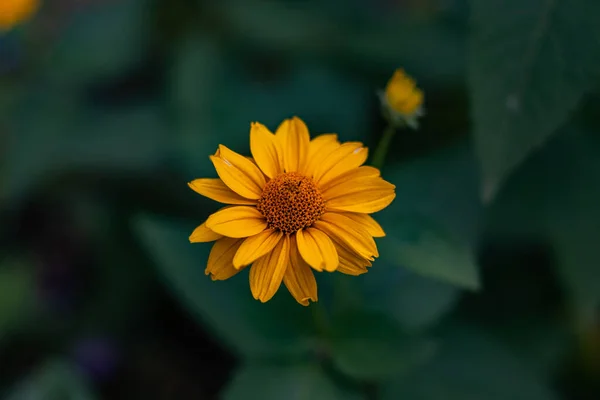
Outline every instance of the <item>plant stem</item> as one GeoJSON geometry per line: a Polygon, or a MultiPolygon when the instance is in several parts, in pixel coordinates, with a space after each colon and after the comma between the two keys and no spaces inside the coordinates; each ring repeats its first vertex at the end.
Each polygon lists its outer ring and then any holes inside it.
{"type": "Polygon", "coordinates": [[[387,125],[379,142],[374,152],[372,160],[371,165],[379,169],[383,167],[388,148],[390,147],[391,142],[396,130],[392,125],[387,125]]]}

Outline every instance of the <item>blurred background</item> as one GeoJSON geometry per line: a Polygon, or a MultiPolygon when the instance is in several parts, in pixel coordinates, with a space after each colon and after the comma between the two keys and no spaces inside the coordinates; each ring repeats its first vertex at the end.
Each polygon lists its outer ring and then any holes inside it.
{"type": "MultiPolygon", "coordinates": [[[[1,28],[0,39],[0,398],[10,400],[169,399],[236,399],[527,400],[600,398],[600,72],[600,2],[590,0],[263,0],[46,0],[31,14],[1,28]],[[283,289],[266,305],[251,298],[246,272],[224,282],[213,282],[203,274],[210,245],[188,243],[189,233],[220,205],[191,192],[186,183],[194,178],[216,176],[208,157],[219,143],[249,155],[249,123],[258,120],[274,130],[283,119],[296,115],[305,120],[312,134],[336,132],[342,141],[361,140],[373,150],[386,126],[377,95],[397,67],[405,69],[425,92],[425,113],[419,130],[401,130],[394,136],[381,174],[397,186],[397,199],[376,217],[388,234],[377,242],[381,256],[365,276],[318,273],[319,303],[304,308],[283,289]]],[[[17,8],[21,0],[0,0],[17,8]]]]}

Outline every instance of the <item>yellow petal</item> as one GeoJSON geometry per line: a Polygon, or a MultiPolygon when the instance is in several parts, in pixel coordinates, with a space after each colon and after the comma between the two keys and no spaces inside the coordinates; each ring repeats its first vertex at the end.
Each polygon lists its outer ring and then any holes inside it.
{"type": "Polygon", "coordinates": [[[271,252],[257,260],[251,267],[249,277],[251,291],[254,298],[264,303],[272,298],[279,288],[288,265],[289,261],[289,255],[290,241],[289,236],[285,235],[279,242],[275,248],[271,252]]]}
{"type": "Polygon", "coordinates": [[[234,267],[239,268],[248,265],[269,252],[277,245],[284,233],[272,229],[268,229],[256,235],[247,238],[240,247],[233,260],[234,267]]]}
{"type": "Polygon", "coordinates": [[[365,179],[354,180],[339,184],[321,193],[326,202],[326,210],[331,211],[343,211],[363,213],[373,213],[381,210],[388,206],[395,197],[394,189],[396,187],[380,178],[363,178],[365,179]]]}
{"type": "Polygon", "coordinates": [[[333,151],[340,147],[340,143],[338,142],[336,134],[323,134],[312,139],[309,145],[309,153],[307,162],[302,171],[307,176],[313,176],[315,170],[323,159],[333,151]]]}
{"type": "Polygon", "coordinates": [[[202,179],[196,179],[188,183],[188,186],[197,193],[211,199],[225,204],[248,205],[256,204],[256,200],[250,200],[241,196],[232,190],[220,179],[212,179],[204,178],[202,179]]]}
{"type": "Polygon", "coordinates": [[[347,268],[345,269],[351,268],[357,270],[365,270],[372,265],[371,261],[365,258],[359,254],[353,249],[348,247],[348,245],[341,243],[334,239],[334,244],[338,253],[340,264],[342,264],[347,268]]]}
{"type": "Polygon", "coordinates": [[[317,160],[318,164],[314,171],[313,177],[317,183],[322,177],[337,164],[347,157],[351,156],[354,152],[364,148],[362,142],[348,142],[343,144],[320,160],[317,160]]]}
{"type": "Polygon", "coordinates": [[[361,181],[367,178],[375,178],[380,176],[380,172],[378,169],[371,166],[361,166],[357,168],[349,171],[333,179],[325,184],[320,183],[319,187],[322,191],[326,191],[333,187],[347,182],[356,180],[361,181]]]}
{"type": "Polygon", "coordinates": [[[333,133],[329,134],[322,134],[315,137],[310,141],[309,148],[309,155],[313,155],[321,149],[328,146],[332,146],[339,147],[340,143],[338,141],[338,135],[333,133]]]}
{"type": "Polygon", "coordinates": [[[358,276],[367,272],[368,272],[367,268],[365,267],[360,267],[340,261],[337,271],[338,272],[348,275],[354,276],[358,276]]]}
{"type": "Polygon", "coordinates": [[[373,260],[373,256],[378,256],[377,248],[372,236],[358,226],[355,222],[348,218],[339,214],[326,212],[319,221],[317,221],[312,225],[316,228],[323,231],[327,235],[352,249],[365,258],[369,260],[373,260]]]}
{"type": "Polygon", "coordinates": [[[307,158],[310,139],[308,128],[304,122],[299,117],[293,117],[282,122],[276,131],[276,135],[281,144],[283,152],[283,160],[285,172],[295,172],[301,170],[307,158]]]}
{"type": "Polygon", "coordinates": [[[259,199],[263,188],[266,182],[263,174],[257,166],[245,157],[227,148],[226,146],[220,145],[219,150],[220,156],[211,156],[210,158],[214,165],[217,173],[224,183],[237,193],[242,196],[249,199],[259,199]]]}
{"type": "Polygon", "coordinates": [[[352,153],[341,159],[321,176],[317,183],[320,185],[325,185],[335,179],[345,174],[350,171],[355,170],[363,164],[367,160],[368,154],[368,148],[360,146],[356,148],[352,153]]]}
{"type": "Polygon", "coordinates": [[[304,306],[308,306],[309,300],[314,302],[318,301],[316,280],[310,266],[303,260],[298,251],[295,237],[291,236],[290,239],[290,261],[283,278],[283,282],[298,303],[304,306]]]}
{"type": "Polygon", "coordinates": [[[337,198],[327,203],[327,211],[346,211],[370,214],[380,211],[389,206],[396,197],[395,193],[387,191],[366,191],[347,196],[337,198]]]}
{"type": "Polygon", "coordinates": [[[255,235],[267,228],[267,224],[262,214],[255,207],[241,206],[234,206],[225,208],[211,215],[206,222],[206,226],[215,232],[227,237],[238,238],[243,238],[255,235]]]}
{"type": "Polygon", "coordinates": [[[250,145],[252,154],[256,163],[267,177],[272,178],[283,172],[282,152],[279,146],[279,141],[263,124],[257,123],[252,123],[250,134],[250,145]]]}
{"type": "Polygon", "coordinates": [[[358,224],[364,228],[371,236],[376,237],[385,237],[385,233],[381,226],[369,215],[365,214],[357,213],[351,213],[341,212],[340,215],[343,215],[353,220],[358,224]]]}
{"type": "Polygon", "coordinates": [[[380,177],[363,177],[345,181],[329,187],[326,189],[321,189],[322,196],[327,201],[338,197],[370,190],[385,190],[393,192],[396,186],[384,180],[380,177]]]}
{"type": "Polygon", "coordinates": [[[330,272],[335,270],[339,262],[337,253],[334,244],[328,236],[320,230],[313,228],[309,228],[300,230],[296,233],[296,237],[298,249],[303,259],[312,267],[318,271],[326,270],[330,272]]]}
{"type": "Polygon", "coordinates": [[[224,280],[229,278],[238,273],[240,270],[233,267],[233,258],[240,245],[242,244],[243,239],[223,238],[217,241],[213,246],[210,252],[205,272],[206,276],[210,274],[212,280],[224,280]]]}
{"type": "Polygon", "coordinates": [[[196,243],[209,242],[217,240],[223,237],[223,236],[217,233],[206,227],[206,223],[203,223],[194,230],[190,236],[189,239],[191,243],[196,243]]]}

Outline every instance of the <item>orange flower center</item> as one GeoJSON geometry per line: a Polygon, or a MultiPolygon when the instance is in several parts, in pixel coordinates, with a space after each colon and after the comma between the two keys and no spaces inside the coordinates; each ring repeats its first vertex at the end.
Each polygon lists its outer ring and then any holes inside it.
{"type": "Polygon", "coordinates": [[[325,203],[316,185],[312,179],[293,172],[278,175],[267,183],[256,207],[264,216],[267,221],[269,228],[277,229],[286,234],[292,234],[299,230],[310,226],[321,217],[325,210],[325,203]]]}

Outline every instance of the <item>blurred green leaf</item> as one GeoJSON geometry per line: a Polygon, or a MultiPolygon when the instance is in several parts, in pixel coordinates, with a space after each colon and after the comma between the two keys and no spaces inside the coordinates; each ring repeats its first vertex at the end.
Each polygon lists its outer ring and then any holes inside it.
{"type": "Polygon", "coordinates": [[[22,323],[26,322],[32,315],[34,311],[36,296],[36,289],[32,270],[29,265],[19,260],[8,259],[2,261],[0,272],[0,342],[4,335],[10,334],[15,329],[22,323]]]}
{"type": "Polygon", "coordinates": [[[374,216],[383,224],[387,237],[378,240],[381,260],[388,264],[405,267],[423,276],[434,278],[465,288],[474,289],[479,288],[479,273],[475,262],[473,246],[478,229],[481,206],[478,197],[478,188],[474,161],[468,146],[460,145],[436,153],[407,165],[394,165],[383,170],[383,177],[396,185],[398,196],[394,203],[385,210],[374,216]]]}
{"type": "Polygon", "coordinates": [[[473,250],[468,245],[455,235],[445,230],[432,221],[413,215],[404,217],[400,216],[393,220],[399,227],[382,239],[380,243],[381,258],[392,264],[405,267],[423,276],[437,279],[461,287],[473,290],[480,289],[480,278],[478,268],[473,250]]]}
{"type": "Polygon", "coordinates": [[[324,44],[323,39],[327,39],[335,29],[326,16],[318,12],[319,8],[306,3],[297,3],[292,6],[288,3],[279,1],[274,1],[266,3],[254,0],[247,1],[237,0],[225,0],[218,3],[213,3],[213,7],[217,9],[241,38],[255,42],[265,48],[286,49],[290,51],[295,51],[322,46],[324,44]]]}
{"type": "Polygon", "coordinates": [[[19,383],[5,398],[5,400],[92,400],[97,398],[91,391],[84,377],[75,367],[66,361],[58,360],[54,360],[43,365],[29,377],[25,380],[19,383]]]}
{"type": "Polygon", "coordinates": [[[314,400],[359,399],[357,395],[338,389],[317,365],[308,364],[290,365],[275,365],[271,366],[258,364],[248,364],[243,366],[235,375],[222,395],[225,400],[241,400],[251,398],[258,398],[266,400],[277,400],[285,398],[291,400],[314,400]]]}
{"type": "MultiPolygon", "coordinates": [[[[366,29],[352,29],[345,33],[346,38],[339,42],[342,46],[340,50],[352,64],[358,64],[367,69],[391,75],[396,68],[403,68],[410,72],[420,82],[435,83],[440,86],[450,86],[463,79],[466,68],[465,63],[466,48],[465,41],[466,34],[465,30],[446,25],[443,20],[424,21],[410,16],[400,8],[397,13],[388,13],[377,19],[366,29]],[[432,62],[432,53],[438,59],[443,59],[444,63],[432,62]]],[[[385,82],[381,82],[382,88],[385,82]]]]}
{"type": "Polygon", "coordinates": [[[153,293],[155,274],[143,261],[143,253],[132,236],[128,222],[122,220],[122,214],[112,208],[92,194],[79,194],[69,198],[73,221],[85,236],[88,242],[94,243],[94,248],[89,252],[94,261],[94,277],[92,287],[86,292],[85,301],[80,301],[78,311],[75,316],[74,329],[68,333],[74,336],[81,335],[81,332],[101,332],[106,335],[116,336],[133,328],[150,313],[152,308],[148,306],[148,297],[153,293]],[[114,296],[107,296],[106,293],[119,293],[114,296]]]}
{"type": "Polygon", "coordinates": [[[403,329],[411,332],[416,331],[422,331],[430,327],[451,310],[457,301],[460,292],[458,288],[452,285],[424,277],[410,271],[379,260],[362,279],[366,309],[383,313],[396,320],[403,329]]]}
{"type": "Polygon", "coordinates": [[[383,389],[381,399],[386,400],[408,399],[415,400],[522,400],[550,400],[556,398],[547,384],[508,351],[476,331],[464,329],[448,329],[443,336],[443,343],[438,354],[428,365],[403,379],[399,379],[389,383],[383,389]]]}
{"type": "Polygon", "coordinates": [[[231,79],[226,76],[227,60],[215,39],[195,35],[184,39],[175,50],[170,72],[169,102],[175,117],[175,130],[174,143],[177,154],[173,161],[182,168],[189,180],[201,176],[215,176],[214,168],[207,157],[214,153],[219,144],[223,143],[229,147],[235,147],[242,142],[242,148],[235,148],[236,151],[249,150],[249,145],[243,142],[249,140],[249,131],[250,121],[247,121],[235,131],[224,131],[215,120],[215,102],[221,99],[220,93],[231,79]]]}
{"type": "Polygon", "coordinates": [[[218,338],[234,351],[250,357],[304,356],[309,351],[314,331],[311,309],[296,304],[283,285],[277,295],[267,303],[263,304],[253,299],[249,287],[247,270],[226,281],[213,282],[204,272],[211,244],[190,244],[188,238],[195,226],[188,224],[175,224],[148,217],[139,217],[133,222],[141,241],[149,251],[161,273],[171,287],[174,294],[200,322],[215,332],[218,338]]]}
{"type": "Polygon", "coordinates": [[[357,78],[340,70],[307,61],[292,64],[288,73],[273,81],[262,82],[245,71],[238,68],[232,68],[227,71],[229,84],[222,87],[215,111],[220,132],[244,132],[243,146],[248,147],[250,121],[262,122],[274,131],[282,121],[295,115],[303,119],[307,124],[312,136],[323,133],[338,133],[341,141],[358,140],[364,139],[368,131],[368,114],[369,98],[376,95],[357,78]],[[252,99],[243,107],[231,107],[241,98],[252,99]]]}
{"type": "Polygon", "coordinates": [[[591,321],[600,302],[600,292],[597,284],[600,280],[600,252],[596,240],[600,235],[600,188],[597,184],[600,180],[600,139],[595,135],[573,129],[563,131],[520,168],[519,172],[510,179],[490,208],[487,218],[487,230],[489,235],[500,235],[533,236],[548,241],[552,246],[556,258],[560,282],[570,295],[571,302],[583,320],[591,321]]]}
{"type": "Polygon", "coordinates": [[[331,355],[334,365],[340,372],[359,380],[381,380],[397,377],[408,372],[429,360],[435,353],[435,343],[431,340],[407,334],[401,331],[395,323],[383,315],[360,312],[355,312],[349,315],[334,319],[334,334],[331,345],[331,355]]]}
{"type": "MultiPolygon", "coordinates": [[[[321,2],[295,2],[292,7],[289,3],[275,1],[266,3],[259,0],[225,0],[212,5],[244,46],[250,45],[260,49],[274,50],[282,58],[287,58],[293,61],[313,59],[336,63],[343,63],[379,74],[391,74],[393,70],[401,66],[414,71],[420,71],[419,78],[440,82],[453,82],[464,75],[465,31],[452,26],[445,21],[439,12],[439,18],[428,21],[406,12],[405,8],[399,7],[377,10],[378,5],[369,3],[359,4],[333,4],[325,5],[321,2]],[[350,7],[364,8],[358,11],[361,21],[357,22],[356,13],[347,12],[350,7]],[[431,54],[436,54],[444,63],[431,62],[431,54]],[[375,14],[375,18],[367,16],[369,10],[375,14]]],[[[373,93],[378,88],[372,88],[373,93]]]]}
{"type": "Polygon", "coordinates": [[[37,184],[43,184],[58,174],[68,172],[80,172],[85,169],[97,172],[136,172],[148,170],[162,163],[168,155],[167,130],[162,110],[155,104],[143,104],[122,109],[111,113],[98,110],[83,109],[76,103],[75,99],[68,96],[56,99],[48,94],[31,93],[13,116],[13,122],[9,129],[8,148],[6,156],[2,195],[11,200],[15,200],[37,184]]]}
{"type": "Polygon", "coordinates": [[[435,151],[410,163],[387,165],[382,171],[382,177],[396,185],[397,199],[387,208],[373,216],[380,221],[387,232],[402,227],[397,224],[387,223],[388,219],[392,219],[396,214],[409,215],[417,214],[440,224],[447,230],[459,236],[469,243],[474,243],[478,237],[480,220],[483,209],[479,196],[479,181],[477,171],[477,164],[469,143],[461,142],[447,148],[435,151]]]}
{"type": "Polygon", "coordinates": [[[473,32],[471,46],[469,79],[472,101],[476,146],[483,173],[483,196],[487,201],[493,197],[510,172],[526,159],[529,153],[538,147],[565,122],[580,100],[585,91],[594,84],[593,78],[599,72],[597,66],[600,61],[600,28],[596,16],[600,14],[600,3],[595,0],[579,0],[570,2],[562,0],[494,0],[485,2],[471,0],[473,32]]]}
{"type": "Polygon", "coordinates": [[[149,18],[150,2],[146,0],[122,0],[98,4],[76,15],[72,23],[63,31],[62,35],[50,51],[45,71],[50,81],[61,86],[67,85],[75,87],[110,78],[117,74],[126,72],[130,68],[141,62],[148,45],[149,33],[146,28],[149,18]]]}
{"type": "Polygon", "coordinates": [[[513,353],[519,357],[531,370],[536,371],[542,376],[550,377],[562,368],[565,357],[569,350],[571,336],[568,325],[563,320],[551,320],[547,318],[531,318],[526,321],[517,321],[505,322],[489,329],[489,333],[507,345],[513,353]]]}
{"type": "Polygon", "coordinates": [[[282,73],[267,77],[257,73],[266,61],[259,57],[240,64],[239,58],[233,58],[222,50],[213,39],[191,35],[177,48],[175,60],[170,70],[170,93],[173,110],[177,117],[176,146],[180,155],[174,161],[184,169],[188,178],[216,175],[207,155],[213,154],[219,144],[223,144],[241,153],[249,155],[249,138],[250,122],[259,121],[274,131],[284,119],[297,115],[307,123],[312,135],[328,132],[337,132],[342,140],[365,139],[365,134],[368,130],[368,99],[376,96],[355,77],[325,66],[301,60],[291,65],[282,73]],[[254,70],[247,67],[253,64],[254,70]]]}

